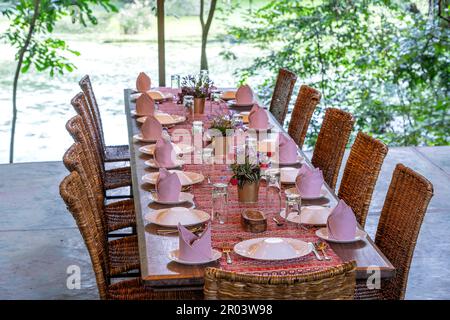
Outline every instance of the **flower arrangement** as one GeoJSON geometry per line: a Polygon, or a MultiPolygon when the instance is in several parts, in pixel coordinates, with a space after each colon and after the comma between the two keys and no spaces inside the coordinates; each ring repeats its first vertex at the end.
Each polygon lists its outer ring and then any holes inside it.
{"type": "Polygon", "coordinates": [[[212,86],[213,86],[213,81],[206,75],[201,75],[195,76],[189,75],[182,78],[181,84],[182,86],[182,95],[191,95],[195,98],[204,98],[208,97],[212,86]]]}
{"type": "Polygon", "coordinates": [[[240,164],[236,163],[230,165],[233,172],[233,175],[230,181],[231,185],[238,185],[239,188],[243,188],[246,183],[258,183],[261,177],[260,166],[256,163],[251,162],[248,156],[246,156],[244,164],[240,164]]]}
{"type": "Polygon", "coordinates": [[[226,131],[230,129],[234,129],[234,126],[232,121],[232,117],[229,113],[224,115],[217,115],[211,118],[210,128],[213,129],[219,130],[222,134],[222,136],[226,136],[226,131]]]}

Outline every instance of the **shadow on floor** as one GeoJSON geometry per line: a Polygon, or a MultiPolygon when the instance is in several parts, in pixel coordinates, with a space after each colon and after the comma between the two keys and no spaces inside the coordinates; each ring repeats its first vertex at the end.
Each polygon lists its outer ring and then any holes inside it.
{"type": "MultiPolygon", "coordinates": [[[[68,173],[61,162],[43,162],[8,165],[0,165],[0,212],[2,216],[0,224],[0,299],[98,299],[98,294],[89,256],[74,221],[60,197],[58,188],[60,180],[68,173]],[[81,268],[81,289],[68,289],[66,284],[68,275],[67,268],[74,265],[81,268]]],[[[447,242],[450,225],[450,205],[448,201],[450,194],[450,147],[409,147],[405,148],[391,148],[385,161],[377,185],[366,227],[370,235],[374,236],[379,216],[394,167],[399,161],[411,167],[429,179],[434,185],[435,194],[431,202],[421,230],[412,264],[406,296],[407,299],[450,299],[450,270],[447,266],[450,256],[450,247],[447,242]]]]}

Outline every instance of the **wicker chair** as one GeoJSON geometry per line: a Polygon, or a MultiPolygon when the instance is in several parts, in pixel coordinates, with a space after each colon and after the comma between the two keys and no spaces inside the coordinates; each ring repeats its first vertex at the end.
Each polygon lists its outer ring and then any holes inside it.
{"type": "Polygon", "coordinates": [[[383,299],[404,299],[410,266],[419,232],[429,203],[433,195],[433,185],[425,178],[411,169],[401,164],[397,164],[393,174],[381,214],[376,234],[375,241],[376,244],[396,269],[396,276],[382,283],[381,292],[383,299]]]}
{"type": "Polygon", "coordinates": [[[352,261],[323,271],[304,274],[296,276],[265,276],[241,274],[225,271],[215,268],[207,268],[205,272],[205,278],[204,293],[205,299],[214,300],[218,299],[222,300],[233,299],[254,299],[263,300],[270,299],[281,300],[285,299],[294,300],[318,300],[341,299],[353,299],[355,284],[355,272],[356,264],[352,261]]]}
{"type": "MultiPolygon", "coordinates": [[[[107,242],[105,237],[96,225],[95,220],[95,206],[92,206],[88,199],[88,194],[80,176],[75,170],[70,175],[65,178],[60,185],[60,193],[75,220],[82,235],[90,255],[93,268],[96,278],[99,294],[101,299],[116,299],[120,300],[131,299],[193,299],[202,297],[201,291],[183,291],[155,292],[144,286],[139,278],[121,281],[112,284],[110,279],[111,271],[110,265],[116,262],[109,257],[115,255],[119,260],[123,258],[123,254],[124,250],[128,250],[128,246],[116,247],[112,247],[111,242],[107,242]],[[118,250],[122,255],[118,254],[112,254],[111,250],[118,250]]],[[[114,241],[123,240],[119,239],[114,241]]]]}
{"type": "Polygon", "coordinates": [[[361,227],[364,227],[368,212],[374,188],[383,162],[388,150],[387,146],[380,141],[373,138],[362,132],[358,132],[356,139],[351,149],[343,174],[338,193],[338,197],[346,202],[352,208],[361,227]]]}
{"type": "MultiPolygon", "coordinates": [[[[84,185],[87,189],[91,205],[97,208],[96,212],[100,214],[96,218],[96,223],[107,233],[130,227],[136,229],[136,221],[133,200],[128,199],[105,204],[105,199],[102,187],[100,174],[92,154],[83,150],[89,150],[79,142],[75,142],[66,152],[63,158],[63,162],[69,171],[77,171],[81,178],[84,185]]],[[[78,134],[82,134],[82,129],[78,128],[83,125],[81,118],[77,117],[67,125],[78,134]]],[[[130,235],[128,234],[115,234],[112,236],[123,235],[130,235]]]]}
{"type": "Polygon", "coordinates": [[[353,116],[349,113],[339,109],[333,108],[328,108],[325,113],[321,128],[314,149],[313,155],[311,161],[314,167],[320,168],[322,170],[326,183],[334,190],[345,150],[351,132],[353,128],[354,120],[353,116]]]}
{"type": "Polygon", "coordinates": [[[282,125],[283,125],[288,110],[289,104],[295,83],[297,79],[296,75],[290,71],[282,68],[279,71],[274,91],[272,97],[269,110],[274,116],[277,121],[282,125]]]}
{"type": "MultiPolygon", "coordinates": [[[[71,102],[78,115],[80,115],[83,121],[89,143],[91,147],[91,151],[95,156],[97,162],[100,163],[100,168],[102,173],[104,189],[107,190],[124,187],[131,187],[131,172],[130,167],[122,167],[106,170],[104,164],[105,162],[103,150],[97,136],[94,121],[92,117],[85,97],[83,93],[79,93],[73,98],[71,102]]],[[[129,197],[129,195],[119,196],[122,197],[129,197]]],[[[114,196],[109,198],[115,198],[114,196]]]]}
{"type": "Polygon", "coordinates": [[[294,140],[301,149],[304,143],[308,128],[310,122],[315,109],[320,102],[321,96],[320,92],[313,88],[303,84],[300,88],[291,116],[288,128],[288,133],[294,140]]]}
{"type": "Polygon", "coordinates": [[[100,112],[98,106],[90,79],[88,75],[86,75],[78,82],[87,100],[88,104],[95,126],[96,135],[99,142],[101,151],[104,153],[104,158],[105,162],[126,161],[130,161],[130,156],[129,149],[128,145],[106,146],[104,138],[103,129],[100,112]]]}

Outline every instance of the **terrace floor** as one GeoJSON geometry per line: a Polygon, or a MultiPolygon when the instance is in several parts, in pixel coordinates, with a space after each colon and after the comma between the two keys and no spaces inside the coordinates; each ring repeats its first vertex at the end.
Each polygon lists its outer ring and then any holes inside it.
{"type": "MultiPolygon", "coordinates": [[[[59,181],[68,173],[61,162],[40,162],[8,165],[0,165],[0,299],[98,299],[95,280],[87,251],[72,216],[67,212],[58,190],[59,181]],[[75,264],[81,268],[81,289],[69,290],[66,285],[67,268],[75,264]]],[[[448,240],[450,225],[450,147],[407,147],[403,148],[391,148],[385,161],[378,181],[366,227],[370,235],[374,235],[385,195],[396,163],[401,162],[421,173],[433,183],[435,192],[423,224],[414,256],[406,295],[407,299],[450,299],[450,244],[448,240]]]]}

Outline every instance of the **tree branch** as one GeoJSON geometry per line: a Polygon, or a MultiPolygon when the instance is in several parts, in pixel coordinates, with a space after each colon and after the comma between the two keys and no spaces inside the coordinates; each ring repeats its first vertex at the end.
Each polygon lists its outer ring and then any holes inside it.
{"type": "Polygon", "coordinates": [[[202,28],[202,33],[205,27],[204,16],[203,18],[204,10],[204,0],[200,0],[200,21],[202,28]]]}
{"type": "Polygon", "coordinates": [[[11,132],[10,143],[10,153],[9,162],[13,164],[14,156],[14,147],[15,133],[17,118],[17,93],[18,81],[24,57],[33,36],[34,31],[36,24],[36,22],[40,12],[40,6],[41,0],[35,0],[34,6],[34,10],[32,18],[30,22],[28,33],[22,48],[19,52],[19,56],[13,82],[13,112],[11,132]]]}
{"type": "MultiPolygon", "coordinates": [[[[210,6],[208,14],[208,16],[205,28],[206,34],[208,34],[212,21],[214,15],[217,2],[217,0],[211,0],[210,6]]],[[[202,1],[203,3],[203,0],[202,1]]]]}

